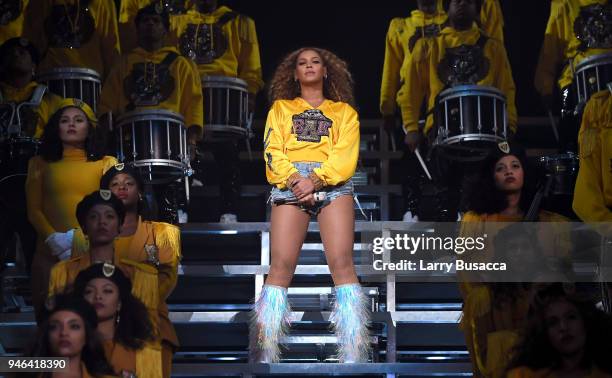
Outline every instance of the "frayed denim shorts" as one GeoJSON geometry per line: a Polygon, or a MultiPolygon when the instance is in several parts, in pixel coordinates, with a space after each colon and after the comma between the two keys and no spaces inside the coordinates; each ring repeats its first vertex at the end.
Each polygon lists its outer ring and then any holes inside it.
{"type": "MultiPolygon", "coordinates": [[[[326,186],[318,192],[325,192],[325,200],[318,202],[313,206],[294,205],[299,207],[304,211],[312,215],[317,215],[321,210],[335,199],[344,195],[349,195],[352,197],[354,194],[354,185],[351,179],[340,185],[334,186],[326,186]]],[[[273,204],[280,202],[286,201],[290,202],[298,200],[289,188],[279,189],[277,187],[273,187],[271,191],[269,200],[273,204]]],[[[313,172],[314,168],[319,168],[322,164],[319,162],[294,162],[294,166],[302,176],[306,177],[313,172]]]]}

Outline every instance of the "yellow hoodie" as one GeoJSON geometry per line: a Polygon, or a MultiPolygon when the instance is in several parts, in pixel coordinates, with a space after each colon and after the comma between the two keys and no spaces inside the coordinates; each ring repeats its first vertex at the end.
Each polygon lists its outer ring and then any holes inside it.
{"type": "Polygon", "coordinates": [[[92,69],[99,73],[103,81],[120,53],[115,6],[112,1],[104,0],[90,0],[85,12],[81,7],[85,0],[40,0],[30,2],[25,14],[23,36],[32,41],[44,58],[37,68],[38,73],[52,68],[65,67],[79,67],[92,69]],[[73,27],[77,30],[76,37],[72,37],[70,31],[73,27]],[[77,18],[76,9],[81,10],[77,18]],[[47,28],[48,23],[53,27],[47,28]]]}
{"type": "Polygon", "coordinates": [[[570,85],[573,81],[575,67],[588,56],[612,52],[612,38],[608,36],[608,42],[594,41],[590,44],[583,44],[576,34],[576,30],[583,36],[588,28],[582,28],[582,23],[577,20],[585,7],[600,5],[607,5],[608,12],[612,12],[612,4],[607,0],[575,0],[571,1],[565,1],[560,4],[553,4],[538,62],[535,77],[535,88],[543,96],[550,96],[553,92],[555,81],[560,89],[570,85]]]}
{"type": "MultiPolygon", "coordinates": [[[[439,77],[438,72],[447,54],[447,49],[458,47],[462,45],[476,46],[482,35],[475,23],[470,30],[458,31],[451,27],[447,27],[443,29],[440,36],[436,38],[430,51],[424,51],[426,46],[418,42],[411,58],[408,62],[405,80],[398,94],[398,103],[401,109],[403,124],[406,131],[417,131],[420,107],[423,99],[427,98],[428,109],[434,109],[436,97],[445,87],[444,79],[439,77]]],[[[511,130],[516,130],[517,114],[515,104],[515,87],[510,66],[504,46],[497,39],[486,38],[483,50],[484,61],[483,70],[475,79],[475,84],[495,87],[504,93],[506,97],[508,124],[511,130]]],[[[433,125],[433,115],[427,118],[425,133],[429,131],[433,125]]]]}
{"type": "Polygon", "coordinates": [[[192,9],[185,14],[171,17],[171,31],[173,42],[172,46],[177,46],[183,55],[193,60],[197,64],[200,76],[215,75],[237,77],[247,82],[249,93],[257,93],[263,86],[259,48],[254,21],[246,16],[235,13],[227,7],[223,6],[207,15],[192,9]]]}
{"type": "Polygon", "coordinates": [[[285,189],[288,178],[299,173],[292,163],[297,162],[322,162],[321,167],[313,169],[315,174],[324,186],[338,185],[350,179],[355,172],[359,151],[359,140],[360,136],[358,114],[348,103],[325,100],[319,107],[314,108],[302,98],[298,97],[292,100],[278,100],[274,102],[268,114],[264,137],[264,157],[266,164],[266,175],[269,183],[276,186],[280,189],[285,189]]]}
{"type": "Polygon", "coordinates": [[[612,94],[607,90],[595,93],[587,103],[582,119],[582,123],[579,135],[580,157],[580,167],[574,193],[573,208],[577,215],[585,222],[612,222],[612,94]]]}
{"type": "Polygon", "coordinates": [[[20,1],[14,1],[13,3],[17,7],[4,12],[0,17],[0,44],[4,43],[7,40],[16,37],[20,37],[22,33],[24,21],[24,12],[28,4],[29,0],[24,0],[20,1]]]}
{"type": "Polygon", "coordinates": [[[439,12],[432,14],[428,14],[418,10],[413,10],[409,18],[394,18],[390,23],[386,38],[385,53],[381,86],[380,111],[383,116],[393,115],[396,110],[396,97],[402,81],[406,62],[410,58],[412,51],[418,40],[423,39],[428,43],[440,32],[441,26],[446,20],[446,14],[439,12]]]}
{"type": "Polygon", "coordinates": [[[195,65],[190,61],[181,56],[175,48],[165,47],[153,52],[149,52],[141,48],[136,48],[126,55],[122,55],[118,64],[114,67],[105,83],[102,90],[98,112],[102,114],[112,110],[114,114],[121,114],[129,110],[148,109],[166,109],[182,115],[185,119],[185,123],[187,127],[195,125],[203,128],[203,101],[201,83],[195,65]],[[164,68],[160,64],[170,52],[178,55],[169,66],[164,68]],[[145,85],[147,79],[151,79],[151,86],[145,85]],[[129,109],[132,104],[134,109],[129,109]]]}

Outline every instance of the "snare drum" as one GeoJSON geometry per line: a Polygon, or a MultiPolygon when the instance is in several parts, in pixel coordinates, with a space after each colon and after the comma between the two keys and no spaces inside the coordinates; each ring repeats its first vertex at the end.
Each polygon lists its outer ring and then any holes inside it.
{"type": "Polygon", "coordinates": [[[552,176],[552,186],[549,194],[554,195],[573,195],[576,180],[579,168],[579,160],[576,154],[569,152],[568,153],[539,157],[539,164],[545,169],[548,174],[552,176]]]}
{"type": "Polygon", "coordinates": [[[141,110],[127,113],[117,119],[118,141],[118,152],[117,156],[119,161],[128,163],[135,167],[140,168],[144,179],[152,183],[159,183],[170,182],[186,175],[189,168],[189,158],[188,154],[186,130],[183,117],[173,112],[165,110],[141,110]]]}
{"type": "Polygon", "coordinates": [[[249,137],[248,96],[247,83],[241,79],[222,76],[206,76],[202,79],[202,83],[204,98],[204,139],[208,141],[241,138],[249,137]]]}
{"type": "Polygon", "coordinates": [[[95,71],[91,69],[71,67],[69,68],[55,68],[48,71],[37,76],[37,81],[41,82],[47,85],[50,91],[64,98],[74,98],[82,100],[90,106],[95,113],[101,90],[101,82],[100,75],[95,71]]]}
{"type": "Polygon", "coordinates": [[[507,139],[508,133],[506,102],[505,95],[499,90],[492,87],[473,85],[465,85],[446,89],[439,94],[435,111],[437,130],[436,144],[448,151],[453,150],[476,154],[475,158],[481,158],[483,153],[488,150],[493,143],[498,143],[507,139]]]}
{"type": "Polygon", "coordinates": [[[605,89],[607,83],[612,82],[612,53],[605,53],[591,56],[583,60],[576,66],[575,77],[578,105],[583,106],[588,101],[592,94],[605,89]]]}

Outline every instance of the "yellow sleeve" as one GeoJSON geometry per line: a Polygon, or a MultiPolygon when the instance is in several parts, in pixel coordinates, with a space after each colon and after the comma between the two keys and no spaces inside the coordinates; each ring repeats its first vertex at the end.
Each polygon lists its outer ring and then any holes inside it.
{"type": "Polygon", "coordinates": [[[116,11],[113,2],[103,2],[104,6],[102,7],[103,11],[100,15],[99,26],[98,25],[101,42],[101,55],[104,61],[104,72],[100,73],[102,80],[104,80],[114,65],[118,62],[120,54],[120,47],[116,11]]]}
{"type": "Polygon", "coordinates": [[[534,83],[536,91],[542,96],[552,96],[559,69],[564,59],[564,52],[566,47],[566,43],[562,37],[564,28],[560,14],[555,14],[551,13],[544,36],[544,40],[540,51],[535,73],[535,79],[534,83]]]}
{"type": "Polygon", "coordinates": [[[404,78],[398,97],[398,102],[401,111],[403,126],[406,132],[418,131],[418,124],[420,113],[421,105],[428,95],[429,91],[429,65],[432,57],[425,51],[424,39],[420,39],[417,43],[411,56],[405,64],[406,70],[404,78]]]}
{"type": "Polygon", "coordinates": [[[505,94],[506,98],[508,126],[516,134],[517,122],[517,111],[515,101],[516,87],[512,75],[512,71],[506,51],[502,44],[493,40],[492,42],[497,43],[498,47],[497,52],[494,59],[497,61],[497,83],[497,87],[505,94]]]}
{"type": "Polygon", "coordinates": [[[111,156],[105,156],[102,158],[103,162],[103,174],[118,163],[117,159],[115,157],[111,156]]]}
{"type": "Polygon", "coordinates": [[[51,269],[48,287],[48,297],[53,297],[54,295],[62,293],[68,284],[68,264],[73,260],[68,260],[64,261],[61,261],[55,264],[51,269]]]}
{"type": "Polygon", "coordinates": [[[480,19],[481,17],[482,26],[487,36],[494,38],[503,43],[504,39],[503,29],[504,21],[502,11],[500,4],[498,0],[485,0],[481,10],[480,19]]]}
{"type": "Polygon", "coordinates": [[[41,58],[44,57],[48,47],[48,43],[45,31],[43,30],[45,21],[50,11],[52,1],[30,1],[25,10],[23,32],[23,37],[24,37],[34,44],[41,58]]]}
{"type": "Polygon", "coordinates": [[[284,134],[284,128],[282,124],[282,111],[278,109],[278,103],[275,102],[269,112],[267,117],[264,135],[264,158],[266,165],[266,176],[269,183],[276,186],[280,189],[286,188],[286,183],[289,177],[299,172],[290,161],[285,152],[285,144],[288,136],[284,134]]]}
{"type": "Polygon", "coordinates": [[[390,23],[386,37],[385,46],[385,52],[381,84],[380,105],[380,111],[383,116],[392,116],[395,112],[397,107],[396,102],[396,98],[400,85],[400,72],[404,59],[404,48],[401,44],[401,42],[397,37],[397,30],[405,20],[398,18],[394,18],[390,23]]]}
{"type": "Polygon", "coordinates": [[[85,254],[89,251],[89,243],[81,228],[80,227],[75,229],[73,236],[71,251],[71,258],[79,257],[85,254]]]}
{"type": "Polygon", "coordinates": [[[144,263],[140,263],[126,259],[121,259],[120,263],[126,268],[131,270],[132,290],[132,294],[144,304],[148,311],[152,323],[155,330],[158,330],[159,322],[158,316],[159,298],[158,273],[156,268],[144,263]]]}
{"type": "Polygon", "coordinates": [[[612,222],[612,211],[606,207],[604,193],[602,172],[609,170],[609,167],[602,168],[602,158],[601,127],[592,124],[594,119],[599,111],[606,111],[601,103],[597,99],[597,93],[587,104],[584,111],[581,127],[579,134],[580,160],[580,166],[574,192],[573,208],[580,219],[586,222],[612,222]]]}
{"type": "Polygon", "coordinates": [[[248,85],[248,92],[255,95],[263,86],[262,73],[258,40],[254,21],[248,17],[241,15],[237,19],[239,23],[239,35],[241,46],[238,59],[238,77],[246,81],[248,85]]]}
{"type": "Polygon", "coordinates": [[[126,63],[127,55],[124,55],[110,71],[103,84],[97,109],[98,117],[112,111],[113,115],[113,118],[123,112],[122,105],[122,99],[126,97],[123,89],[121,73],[123,65],[126,63]]]}
{"type": "Polygon", "coordinates": [[[181,114],[184,114],[186,127],[197,126],[203,130],[203,96],[200,77],[197,68],[193,62],[182,57],[176,58],[184,64],[185,69],[180,79],[184,81],[182,86],[183,90],[181,97],[181,114]]]}
{"type": "Polygon", "coordinates": [[[44,241],[48,236],[56,231],[49,222],[42,210],[43,200],[44,195],[42,185],[43,187],[43,173],[44,167],[47,163],[43,161],[41,157],[34,157],[30,159],[28,166],[28,170],[25,187],[26,191],[27,209],[28,219],[36,231],[39,238],[44,241]]]}
{"type": "Polygon", "coordinates": [[[343,116],[336,139],[332,145],[330,153],[326,161],[323,162],[320,167],[313,170],[316,175],[321,179],[326,186],[337,185],[349,180],[355,172],[359,154],[360,130],[360,125],[357,112],[346,103],[343,116]]]}
{"type": "Polygon", "coordinates": [[[180,230],[176,226],[164,223],[154,223],[156,244],[159,249],[159,260],[160,264],[158,268],[158,279],[160,302],[164,302],[174,289],[176,285],[178,277],[178,266],[181,256],[181,251],[180,230]]]}

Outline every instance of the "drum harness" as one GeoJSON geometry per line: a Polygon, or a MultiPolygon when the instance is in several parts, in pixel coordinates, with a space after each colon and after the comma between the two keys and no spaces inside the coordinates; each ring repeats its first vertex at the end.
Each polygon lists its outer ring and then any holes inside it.
{"type": "MultiPolygon", "coordinates": [[[[169,70],[170,65],[180,56],[177,53],[173,52],[169,52],[164,58],[158,65],[162,68],[165,68],[169,70]]],[[[126,106],[125,110],[129,112],[135,110],[135,105],[131,97],[129,102],[126,106]]]]}
{"type": "Polygon", "coordinates": [[[6,105],[10,106],[11,110],[10,122],[6,131],[8,135],[15,134],[21,134],[22,130],[21,128],[22,124],[21,115],[21,108],[25,106],[28,107],[39,107],[46,92],[48,87],[42,84],[38,84],[34,90],[29,100],[20,103],[10,102],[5,102],[2,92],[0,90],[0,104],[6,105]],[[17,122],[13,123],[16,117],[17,122]]]}

